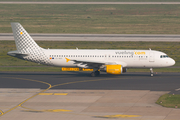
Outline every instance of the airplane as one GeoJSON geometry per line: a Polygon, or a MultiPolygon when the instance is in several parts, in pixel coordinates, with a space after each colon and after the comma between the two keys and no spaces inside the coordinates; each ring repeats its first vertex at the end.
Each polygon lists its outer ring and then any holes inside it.
{"type": "Polygon", "coordinates": [[[45,49],[40,47],[32,38],[22,26],[20,23],[14,22],[11,25],[14,37],[17,50],[15,51],[11,51],[7,53],[8,55],[29,61],[46,65],[61,67],[75,67],[79,68],[94,69],[90,76],[98,76],[101,72],[105,72],[109,74],[121,74],[125,72],[126,72],[127,68],[150,68],[150,76],[153,76],[153,68],[157,68],[173,66],[176,62],[166,54],[162,52],[149,49],[149,50],[115,50],[93,49],[77,49],[79,48],[73,49],[45,49]]]}

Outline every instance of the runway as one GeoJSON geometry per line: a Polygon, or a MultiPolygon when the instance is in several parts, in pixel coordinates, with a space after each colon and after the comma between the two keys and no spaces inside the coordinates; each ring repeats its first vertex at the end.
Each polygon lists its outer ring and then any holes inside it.
{"type": "Polygon", "coordinates": [[[58,72],[60,73],[50,72],[45,73],[43,72],[0,72],[0,113],[0,117],[4,120],[12,119],[16,120],[23,119],[21,120],[34,119],[48,119],[55,120],[58,118],[65,120],[85,120],[100,120],[112,118],[116,118],[126,120],[126,119],[141,120],[157,119],[160,120],[178,120],[180,117],[179,113],[180,109],[170,108],[165,108],[155,104],[155,101],[162,95],[166,93],[172,92],[176,94],[180,94],[180,80],[179,82],[180,74],[178,73],[158,73],[153,76],[155,77],[150,77],[148,73],[127,73],[120,75],[110,75],[103,73],[98,77],[90,77],[89,72],[58,72]]]}
{"type": "Polygon", "coordinates": [[[0,4],[161,4],[159,5],[164,4],[180,4],[180,2],[20,2],[16,1],[14,2],[0,2],[0,4]]]}
{"type": "MultiPolygon", "coordinates": [[[[161,34],[157,35],[145,34],[30,34],[35,41],[142,41],[147,42],[151,41],[161,42],[180,42],[180,35],[165,35],[161,34]]],[[[11,33],[0,33],[0,40],[14,40],[13,34],[11,33]]]]}

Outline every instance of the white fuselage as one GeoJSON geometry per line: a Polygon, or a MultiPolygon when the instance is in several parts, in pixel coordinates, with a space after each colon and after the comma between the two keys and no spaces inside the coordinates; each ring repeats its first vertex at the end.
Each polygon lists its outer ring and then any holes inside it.
{"type": "Polygon", "coordinates": [[[79,49],[76,50],[72,49],[45,49],[43,50],[45,54],[51,62],[53,66],[66,67],[85,67],[84,65],[78,64],[70,60],[85,61],[91,61],[96,63],[101,62],[99,63],[112,64],[120,64],[124,67],[129,68],[151,68],[166,67],[171,66],[175,64],[175,61],[171,58],[170,58],[164,53],[159,51],[149,50],[103,50],[79,49]],[[65,60],[68,59],[69,59],[69,61],[65,60]]]}

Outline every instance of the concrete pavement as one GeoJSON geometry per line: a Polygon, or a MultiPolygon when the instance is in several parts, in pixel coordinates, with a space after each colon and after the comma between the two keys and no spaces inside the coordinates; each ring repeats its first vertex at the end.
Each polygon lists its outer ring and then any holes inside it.
{"type": "MultiPolygon", "coordinates": [[[[62,90],[58,90],[48,90],[44,93],[69,93],[66,95],[39,95],[31,99],[30,99],[20,106],[13,110],[8,112],[0,117],[3,120],[7,120],[11,119],[16,120],[28,120],[32,119],[43,120],[49,119],[54,120],[60,119],[67,120],[100,120],[112,118],[116,118],[121,120],[153,120],[180,120],[180,109],[170,108],[165,108],[155,104],[155,101],[162,95],[169,92],[167,91],[158,91],[140,90],[142,91],[136,90],[62,90]]],[[[41,90],[37,89],[0,89],[0,94],[1,98],[4,97],[0,101],[0,108],[2,111],[6,111],[11,108],[18,105],[21,102],[25,100],[34,94],[36,94],[41,90]]]]}
{"type": "Polygon", "coordinates": [[[20,1],[22,2],[14,1],[10,1],[12,2],[0,2],[0,4],[161,4],[159,5],[164,4],[180,4],[180,2],[24,2],[20,1]]]}
{"type": "MultiPolygon", "coordinates": [[[[34,34],[30,34],[35,41],[144,41],[149,42],[153,41],[166,42],[180,42],[180,35],[166,35],[160,34],[162,35],[141,34],[36,34],[32,33],[34,34]]],[[[0,33],[0,40],[14,40],[13,34],[11,33],[0,33]]]]}

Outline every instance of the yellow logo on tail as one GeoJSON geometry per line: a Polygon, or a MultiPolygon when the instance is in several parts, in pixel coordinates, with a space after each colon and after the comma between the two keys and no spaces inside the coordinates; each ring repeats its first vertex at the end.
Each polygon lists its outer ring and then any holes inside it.
{"type": "Polygon", "coordinates": [[[68,62],[71,60],[67,58],[65,58],[67,63],[68,62]]]}
{"type": "Polygon", "coordinates": [[[20,32],[21,36],[23,33],[24,32],[20,32]]]}

